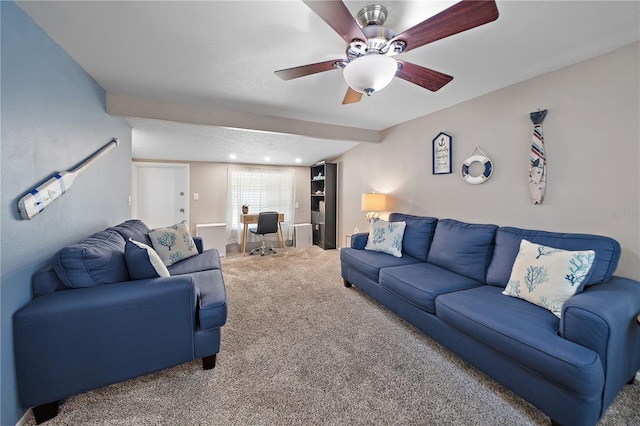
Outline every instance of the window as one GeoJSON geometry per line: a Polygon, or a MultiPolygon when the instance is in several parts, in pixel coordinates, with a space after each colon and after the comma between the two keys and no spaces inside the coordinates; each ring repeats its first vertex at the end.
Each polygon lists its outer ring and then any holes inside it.
{"type": "MultiPolygon", "coordinates": [[[[249,213],[257,214],[262,211],[277,211],[284,214],[284,222],[281,224],[285,240],[290,239],[294,221],[295,173],[293,169],[283,168],[268,168],[253,166],[229,166],[228,171],[227,207],[226,215],[227,231],[227,244],[241,242],[242,234],[242,225],[239,220],[243,203],[249,205],[249,213]]],[[[249,234],[248,241],[253,241],[253,234],[249,234]]],[[[277,240],[277,238],[275,234],[266,236],[277,240]]]]}

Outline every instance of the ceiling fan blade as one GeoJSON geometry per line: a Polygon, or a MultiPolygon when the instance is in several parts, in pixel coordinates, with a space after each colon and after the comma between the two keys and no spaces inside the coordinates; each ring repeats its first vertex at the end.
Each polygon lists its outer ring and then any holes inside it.
{"type": "Polygon", "coordinates": [[[339,63],[347,63],[347,61],[342,59],[332,60],[301,66],[275,71],[274,73],[283,80],[289,80],[321,72],[337,69],[336,64],[339,63]]]}
{"type": "Polygon", "coordinates": [[[303,2],[309,7],[348,43],[350,43],[354,40],[366,41],[367,39],[362,30],[346,7],[342,1],[324,1],[308,0],[303,2]]]}
{"type": "Polygon", "coordinates": [[[434,16],[395,36],[388,44],[398,40],[406,42],[406,46],[404,52],[450,36],[485,24],[493,21],[497,19],[499,14],[495,1],[491,0],[463,0],[434,16]]]}
{"type": "Polygon", "coordinates": [[[361,99],[363,94],[354,90],[349,87],[347,92],[343,100],[342,104],[344,105],[359,102],[361,99]]]}
{"type": "Polygon", "coordinates": [[[451,81],[454,77],[442,73],[401,60],[396,60],[402,67],[397,71],[396,76],[407,81],[422,87],[433,92],[437,91],[451,81]]]}

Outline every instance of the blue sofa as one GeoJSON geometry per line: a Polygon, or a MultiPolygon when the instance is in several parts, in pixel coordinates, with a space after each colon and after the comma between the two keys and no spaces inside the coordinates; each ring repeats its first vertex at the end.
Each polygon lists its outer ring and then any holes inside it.
{"type": "Polygon", "coordinates": [[[626,383],[632,383],[640,365],[640,326],[636,319],[640,311],[640,282],[613,275],[620,255],[620,246],[615,240],[602,236],[548,232],[490,225],[464,223],[459,221],[392,213],[389,222],[405,222],[401,257],[364,249],[368,239],[367,233],[352,235],[351,247],[340,250],[341,272],[346,287],[355,286],[453,352],[538,408],[551,418],[553,425],[595,425],[626,383]],[[523,239],[541,245],[567,250],[594,250],[595,259],[583,291],[570,297],[562,306],[561,319],[548,310],[522,299],[501,294],[510,279],[511,271],[523,239]]]}
{"type": "Polygon", "coordinates": [[[221,329],[227,318],[226,294],[218,252],[214,250],[203,251],[202,240],[193,237],[198,253],[168,267],[170,276],[134,280],[129,277],[130,263],[129,257],[125,258],[125,246],[129,238],[151,246],[146,225],[138,220],[131,220],[93,235],[57,253],[52,262],[56,270],[50,268],[39,272],[33,278],[34,299],[14,314],[14,340],[19,399],[24,408],[32,407],[38,424],[57,415],[59,401],[76,394],[201,358],[205,369],[215,368],[216,355],[220,351],[221,329]],[[75,280],[83,286],[75,289],[65,285],[67,278],[79,273],[80,267],[88,279],[75,280]],[[65,256],[65,267],[61,267],[60,256],[65,256]]]}

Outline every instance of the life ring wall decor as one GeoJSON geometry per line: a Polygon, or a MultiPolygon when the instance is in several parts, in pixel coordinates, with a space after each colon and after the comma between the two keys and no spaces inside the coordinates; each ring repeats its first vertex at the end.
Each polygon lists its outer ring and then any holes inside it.
{"type": "Polygon", "coordinates": [[[462,178],[469,184],[481,184],[487,181],[492,175],[494,167],[491,161],[478,146],[476,147],[462,164],[461,171],[462,178]],[[479,176],[474,176],[469,173],[470,166],[477,162],[482,163],[483,167],[483,171],[479,176]],[[473,155],[476,150],[480,153],[473,155]]]}

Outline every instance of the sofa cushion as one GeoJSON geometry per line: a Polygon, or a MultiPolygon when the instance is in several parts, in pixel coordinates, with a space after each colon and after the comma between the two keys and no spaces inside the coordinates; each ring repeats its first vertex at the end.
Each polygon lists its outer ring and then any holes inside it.
{"type": "Polygon", "coordinates": [[[501,294],[501,289],[493,286],[486,285],[477,288],[441,295],[436,300],[436,311],[439,319],[488,346],[502,355],[576,395],[588,398],[601,393],[604,381],[602,365],[597,354],[589,349],[556,335],[560,320],[549,311],[520,299],[505,296],[501,294]]]}
{"type": "Polygon", "coordinates": [[[391,292],[426,311],[435,314],[435,300],[437,296],[450,292],[482,286],[483,283],[447,270],[432,264],[422,262],[416,264],[385,268],[380,271],[379,284],[391,292]]]}
{"type": "Polygon", "coordinates": [[[75,244],[65,247],[57,252],[52,259],[52,265],[56,274],[66,288],[81,288],[126,281],[130,280],[124,253],[125,241],[120,234],[114,231],[101,231],[75,244]]]}
{"type": "Polygon", "coordinates": [[[350,248],[358,249],[363,250],[368,240],[368,232],[358,232],[360,233],[355,233],[351,235],[350,239],[351,245],[350,243],[350,248]]]}
{"type": "Polygon", "coordinates": [[[443,219],[438,221],[427,260],[428,262],[478,281],[484,282],[486,273],[492,253],[492,244],[497,226],[488,224],[475,224],[465,223],[449,219],[443,219]]]}
{"type": "Polygon", "coordinates": [[[210,249],[205,251],[197,256],[190,257],[168,267],[168,269],[171,275],[179,275],[214,269],[221,269],[221,265],[218,251],[214,249],[210,249]]]}
{"type": "Polygon", "coordinates": [[[416,216],[399,213],[391,213],[388,220],[395,222],[404,221],[406,225],[402,243],[402,252],[423,261],[427,261],[427,256],[431,244],[438,220],[437,218],[416,216]]]}
{"type": "Polygon", "coordinates": [[[420,262],[421,261],[411,256],[405,255],[399,258],[387,255],[383,253],[349,248],[344,248],[340,250],[340,258],[342,263],[356,270],[360,273],[373,281],[378,282],[379,274],[381,268],[403,265],[407,265],[420,262]]]}
{"type": "Polygon", "coordinates": [[[549,310],[560,319],[562,306],[566,300],[582,290],[582,284],[590,275],[595,257],[595,252],[591,250],[585,251],[568,251],[531,243],[526,240],[522,240],[519,252],[514,263],[509,281],[502,294],[523,299],[549,310]]]}
{"type": "Polygon", "coordinates": [[[620,254],[620,244],[612,238],[594,235],[550,232],[544,231],[529,230],[510,227],[501,227],[496,231],[495,244],[492,259],[487,274],[486,283],[496,286],[505,287],[509,279],[514,262],[519,250],[522,239],[538,244],[571,251],[593,250],[597,254],[591,275],[583,285],[587,286],[605,282],[609,280],[616,269],[620,254]]]}
{"type": "Polygon", "coordinates": [[[170,276],[171,275],[159,256],[152,248],[145,244],[129,238],[125,245],[125,259],[130,277],[134,280],[138,280],[145,279],[170,276]]]}
{"type": "Polygon", "coordinates": [[[34,299],[43,295],[56,291],[66,289],[66,288],[57,275],[51,266],[49,266],[35,273],[32,279],[33,297],[34,299]]]}
{"type": "Polygon", "coordinates": [[[389,254],[396,257],[402,257],[402,242],[406,224],[405,222],[388,222],[377,218],[373,218],[370,223],[370,228],[367,243],[364,249],[389,254]]]}
{"type": "Polygon", "coordinates": [[[166,266],[170,266],[182,260],[198,254],[198,250],[186,224],[186,220],[181,222],[165,228],[158,228],[150,230],[148,234],[154,249],[161,258],[166,266]]]}
{"type": "Polygon", "coordinates": [[[141,220],[135,219],[131,219],[113,227],[108,228],[107,230],[113,230],[119,233],[127,242],[130,238],[136,241],[141,242],[149,246],[153,245],[148,235],[149,229],[141,220]]]}

